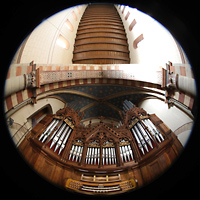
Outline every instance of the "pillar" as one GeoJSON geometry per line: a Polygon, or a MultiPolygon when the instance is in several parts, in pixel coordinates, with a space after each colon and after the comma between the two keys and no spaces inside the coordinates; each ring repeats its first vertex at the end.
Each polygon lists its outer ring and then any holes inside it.
{"type": "Polygon", "coordinates": [[[26,87],[26,79],[24,75],[20,75],[22,76],[17,76],[6,80],[5,89],[5,95],[4,93],[5,97],[6,97],[12,94],[25,89],[26,87]]]}
{"type": "Polygon", "coordinates": [[[195,80],[192,78],[187,77],[185,76],[177,75],[176,80],[176,85],[177,89],[193,96],[196,96],[196,89],[195,80]]]}
{"type": "Polygon", "coordinates": [[[102,145],[103,143],[100,142],[100,159],[99,166],[101,169],[103,165],[102,160],[102,156],[103,152],[102,145]]]}
{"type": "Polygon", "coordinates": [[[61,160],[64,160],[66,162],[68,160],[71,148],[72,148],[72,144],[73,140],[71,138],[69,139],[68,140],[62,155],[61,160]]]}
{"type": "Polygon", "coordinates": [[[137,162],[142,159],[141,155],[140,155],[138,147],[137,148],[136,143],[134,139],[129,141],[131,142],[130,143],[133,154],[133,156],[136,162],[137,162]]]}
{"type": "Polygon", "coordinates": [[[90,143],[86,142],[83,147],[82,156],[81,160],[80,165],[83,166],[85,165],[85,161],[88,147],[88,144],[90,143]]]}
{"type": "Polygon", "coordinates": [[[170,66],[171,68],[172,64],[171,62],[170,65],[166,65],[168,66],[168,70],[164,70],[166,69],[162,68],[162,80],[161,87],[166,89],[176,89],[181,91],[187,94],[194,96],[196,96],[196,88],[195,79],[190,77],[182,76],[179,74],[174,74],[174,73],[170,71],[170,66]]]}
{"type": "Polygon", "coordinates": [[[115,143],[116,157],[116,163],[117,161],[116,165],[118,166],[122,166],[123,162],[122,164],[122,160],[120,154],[119,142],[117,142],[115,143]]]}
{"type": "Polygon", "coordinates": [[[19,76],[13,77],[9,79],[6,80],[5,89],[4,97],[6,97],[12,94],[25,89],[28,88],[34,88],[39,87],[39,68],[38,70],[34,70],[30,73],[28,74],[24,74],[19,76]]]}

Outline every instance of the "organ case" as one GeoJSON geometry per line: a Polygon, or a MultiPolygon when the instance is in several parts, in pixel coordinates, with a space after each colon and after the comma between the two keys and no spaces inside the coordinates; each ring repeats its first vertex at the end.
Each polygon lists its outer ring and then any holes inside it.
{"type": "Polygon", "coordinates": [[[53,115],[49,114],[33,128],[19,147],[19,149],[25,158],[35,170],[48,179],[62,187],[73,189],[69,184],[78,181],[79,185],[83,185],[78,192],[85,193],[93,193],[91,188],[95,187],[95,194],[99,194],[103,191],[110,191],[111,188],[116,188],[110,193],[117,193],[126,192],[119,185],[110,187],[106,189],[106,180],[103,187],[98,191],[97,183],[90,185],[83,184],[81,178],[83,174],[91,174],[95,176],[103,173],[107,176],[117,172],[121,174],[121,182],[132,180],[128,183],[132,184],[133,180],[138,184],[130,185],[129,189],[132,190],[143,185],[152,180],[170,166],[182,150],[182,146],[174,134],[155,114],[149,115],[141,108],[137,107],[126,99],[123,104],[123,110],[120,114],[122,119],[117,126],[110,127],[104,123],[102,117],[99,124],[93,127],[91,126],[85,127],[79,124],[84,114],[67,107],[58,111],[53,115]],[[73,181],[67,183],[69,179],[73,181]]]}

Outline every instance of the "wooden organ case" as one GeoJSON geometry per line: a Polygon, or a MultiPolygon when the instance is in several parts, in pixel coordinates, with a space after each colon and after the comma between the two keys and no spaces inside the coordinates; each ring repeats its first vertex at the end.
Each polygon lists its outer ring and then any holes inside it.
{"type": "Polygon", "coordinates": [[[69,107],[57,111],[55,115],[49,114],[33,128],[20,145],[19,150],[33,168],[47,179],[61,187],[78,192],[86,194],[116,194],[136,189],[151,181],[167,169],[182,151],[182,145],[172,131],[154,114],[149,115],[141,108],[137,107],[126,99],[123,104],[123,111],[119,113],[122,119],[117,126],[109,126],[104,123],[102,116],[99,124],[93,127],[91,123],[86,127],[79,125],[84,114],[69,107]]]}

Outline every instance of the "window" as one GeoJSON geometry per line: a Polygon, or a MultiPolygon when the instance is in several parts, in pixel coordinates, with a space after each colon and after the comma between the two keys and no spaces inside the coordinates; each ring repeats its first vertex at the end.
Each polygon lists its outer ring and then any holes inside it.
{"type": "Polygon", "coordinates": [[[70,31],[73,31],[74,30],[73,26],[69,20],[67,19],[65,23],[65,24],[70,31]]]}
{"type": "Polygon", "coordinates": [[[65,38],[60,34],[56,42],[56,44],[63,48],[68,49],[69,49],[70,44],[69,43],[67,39],[65,38]]]}
{"type": "Polygon", "coordinates": [[[77,21],[77,17],[75,12],[73,10],[72,14],[75,20],[77,21]]]}
{"type": "Polygon", "coordinates": [[[139,43],[144,39],[143,34],[142,34],[136,38],[133,43],[134,50],[135,48],[136,50],[139,46],[139,43]]]}
{"type": "Polygon", "coordinates": [[[130,14],[130,12],[128,11],[125,17],[125,20],[127,20],[130,14]]]}
{"type": "Polygon", "coordinates": [[[135,25],[136,23],[136,21],[135,18],[129,26],[129,31],[131,31],[135,25]]]}

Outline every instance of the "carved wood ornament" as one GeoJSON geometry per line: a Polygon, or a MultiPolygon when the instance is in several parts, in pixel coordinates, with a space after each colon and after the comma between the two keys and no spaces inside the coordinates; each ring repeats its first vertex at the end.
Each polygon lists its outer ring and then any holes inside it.
{"type": "Polygon", "coordinates": [[[68,106],[65,108],[58,110],[55,115],[52,116],[45,120],[43,128],[33,137],[39,140],[37,144],[42,147],[42,150],[59,161],[66,165],[81,168],[92,168],[100,170],[111,166],[115,167],[132,166],[142,161],[145,156],[150,155],[150,152],[160,148],[161,144],[165,141],[170,142],[171,138],[170,136],[171,130],[165,128],[162,121],[155,115],[148,115],[144,109],[137,107],[127,100],[124,103],[124,110],[120,113],[122,117],[122,122],[120,122],[120,126],[108,125],[104,123],[104,117],[100,115],[100,122],[93,127],[91,121],[88,126],[82,126],[80,123],[84,115],[82,112],[76,111],[68,106]]]}
{"type": "MultiPolygon", "coordinates": [[[[63,170],[68,172],[59,173],[68,178],[76,177],[79,181],[78,174],[83,173],[93,174],[96,181],[96,173],[104,173],[109,174],[116,173],[124,173],[128,178],[133,173],[132,179],[137,179],[140,186],[151,179],[145,179],[148,174],[141,170],[145,167],[148,172],[149,169],[149,174],[158,174],[165,170],[168,165],[168,158],[172,162],[181,151],[182,147],[174,134],[155,114],[149,115],[144,110],[133,105],[127,101],[127,110],[124,109],[121,113],[122,119],[119,126],[109,126],[103,122],[104,118],[100,117],[100,123],[92,127],[92,123],[85,127],[80,124],[84,114],[74,110],[68,106],[57,111],[55,115],[49,114],[33,128],[27,138],[20,146],[20,150],[25,156],[28,161],[37,163],[34,168],[39,170],[43,170],[41,173],[47,174],[46,165],[40,168],[40,159],[46,159],[50,162],[54,163],[56,170],[63,170]],[[161,170],[156,163],[156,172],[150,167],[158,161],[160,166],[165,166],[161,170]],[[33,151],[38,153],[31,155],[28,153],[33,151]],[[38,155],[38,163],[35,155],[38,155]],[[31,145],[26,145],[28,141],[31,145]],[[146,165],[150,166],[146,168],[146,165]]],[[[58,177],[54,180],[60,180],[58,177]]]]}

